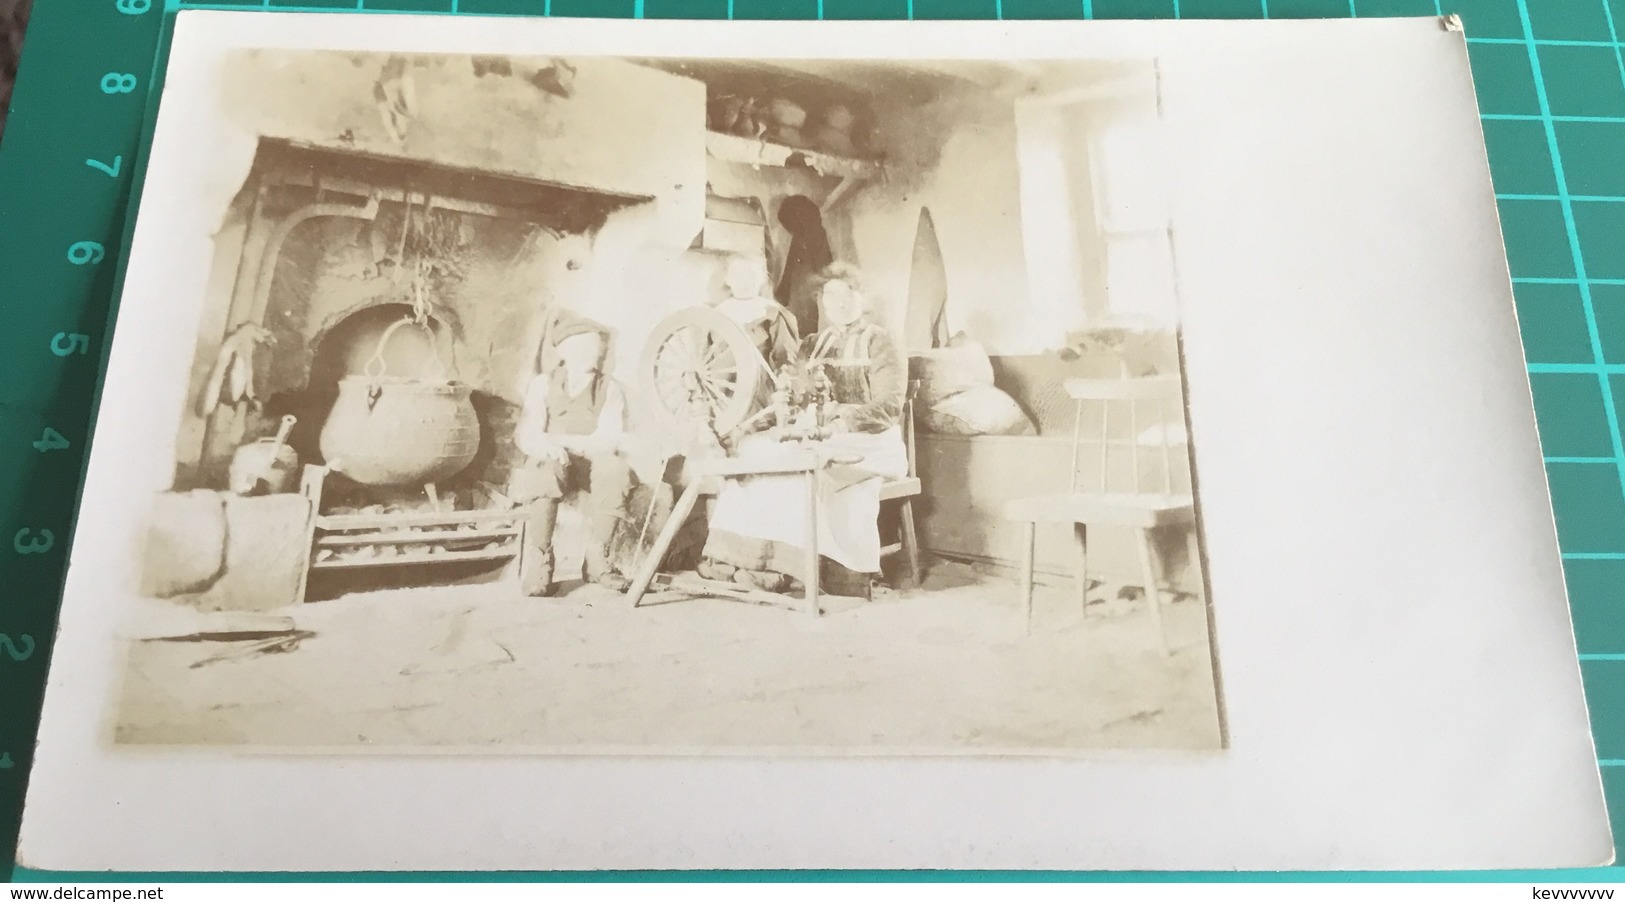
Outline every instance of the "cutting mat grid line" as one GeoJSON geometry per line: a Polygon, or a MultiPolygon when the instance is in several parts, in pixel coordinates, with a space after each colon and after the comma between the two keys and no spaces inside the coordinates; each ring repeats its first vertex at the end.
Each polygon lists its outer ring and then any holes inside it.
{"type": "MultiPolygon", "coordinates": [[[[54,77],[82,62],[82,72],[141,72],[151,72],[160,53],[159,16],[181,9],[715,19],[942,19],[1305,18],[1459,14],[1463,19],[1501,216],[1595,734],[1617,838],[1625,838],[1625,450],[1618,399],[1625,396],[1625,252],[1625,105],[1625,50],[1619,28],[1625,0],[932,0],[162,0],[94,0],[124,15],[65,0],[38,0],[0,167],[0,195],[42,193],[28,169],[60,157],[73,166],[89,146],[124,146],[126,162],[134,163],[142,123],[151,124],[151,111],[87,117],[77,133],[29,128],[55,107],[84,102],[54,77]]],[[[11,530],[41,520],[34,510],[47,502],[71,511],[97,373],[94,366],[63,374],[72,359],[53,344],[51,356],[18,345],[0,367],[0,465],[17,461],[0,487],[11,530]],[[74,438],[59,464],[44,465],[34,451],[46,425],[74,438]]],[[[0,668],[26,690],[0,702],[0,818],[0,843],[10,844],[34,731],[65,558],[58,552],[0,561],[0,578],[26,600],[0,613],[0,668]],[[29,640],[29,655],[17,654],[17,637],[29,640]]],[[[90,334],[97,348],[115,283],[109,266],[97,277],[42,264],[28,240],[0,244],[0,271],[19,272],[38,298],[58,298],[57,307],[35,314],[7,311],[18,323],[0,341],[31,342],[65,327],[90,334]]],[[[126,187],[102,199],[42,198],[52,211],[30,221],[30,236],[58,236],[75,213],[73,237],[98,234],[93,220],[106,217],[98,247],[127,246],[126,187]]],[[[28,202],[0,208],[0,229],[14,235],[28,202]]],[[[1625,868],[1567,872],[1576,877],[1620,879],[1625,868]]],[[[1248,875],[1194,874],[1173,879],[1246,879],[1248,875]]],[[[1529,879],[1513,872],[1455,879],[1529,879]]],[[[71,521],[51,520],[64,544],[71,521]]],[[[1423,879],[1453,879],[1450,875],[1406,875],[1423,879]]]]}

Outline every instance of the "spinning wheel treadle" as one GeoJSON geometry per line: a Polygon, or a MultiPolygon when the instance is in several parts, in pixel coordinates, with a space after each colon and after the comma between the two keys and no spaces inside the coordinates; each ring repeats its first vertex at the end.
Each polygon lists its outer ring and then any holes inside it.
{"type": "Polygon", "coordinates": [[[639,370],[644,395],[655,421],[670,426],[692,426],[700,418],[718,435],[725,435],[740,425],[750,413],[766,366],[747,332],[723,314],[707,308],[689,308],[669,315],[654,327],[644,348],[639,370]]]}

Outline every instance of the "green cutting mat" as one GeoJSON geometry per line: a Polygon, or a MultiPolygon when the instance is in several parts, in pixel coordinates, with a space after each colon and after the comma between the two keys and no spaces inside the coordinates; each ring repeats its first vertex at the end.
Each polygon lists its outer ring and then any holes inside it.
{"type": "MultiPolygon", "coordinates": [[[[1625,50],[1625,0],[1242,0],[302,0],[244,0],[204,3],[165,0],[37,0],[0,160],[0,289],[6,323],[0,342],[0,538],[0,718],[0,848],[12,848],[33,739],[108,326],[145,135],[150,132],[164,25],[175,8],[209,8],[670,18],[871,19],[1281,18],[1461,14],[1466,27],[1541,427],[1594,728],[1616,829],[1625,829],[1625,454],[1616,398],[1625,394],[1625,50]]],[[[1589,871],[1448,875],[1342,875],[1324,879],[1619,880],[1625,867],[1589,871]]],[[[939,879],[1155,879],[1157,875],[981,874],[939,879]]],[[[726,874],[533,875],[538,879],[728,879],[726,874]]],[[[1315,875],[1208,874],[1177,879],[1316,879],[1315,875]]],[[[795,879],[898,879],[904,875],[800,873],[795,879]]],[[[16,878],[51,881],[91,877],[17,870],[16,878]]],[[[142,875],[143,880],[213,879],[203,875],[142,875]]],[[[469,875],[422,875],[420,879],[467,879],[469,875]]]]}

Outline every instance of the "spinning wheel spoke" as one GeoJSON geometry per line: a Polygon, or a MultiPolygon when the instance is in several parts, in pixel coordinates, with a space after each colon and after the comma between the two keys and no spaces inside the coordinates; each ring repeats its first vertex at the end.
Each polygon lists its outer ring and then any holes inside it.
{"type": "Polygon", "coordinates": [[[664,382],[657,381],[656,385],[660,400],[665,408],[669,411],[678,411],[684,400],[682,388],[680,383],[664,382]]]}
{"type": "Polygon", "coordinates": [[[696,330],[690,328],[673,333],[668,340],[667,346],[673,349],[673,355],[683,360],[683,365],[692,367],[698,363],[701,358],[704,344],[704,335],[696,335],[696,330]]]}
{"type": "Polygon", "coordinates": [[[663,373],[669,370],[681,371],[688,368],[689,362],[675,346],[673,342],[669,342],[662,345],[657,353],[654,365],[659,373],[663,373]]]}
{"type": "Polygon", "coordinates": [[[698,381],[702,384],[719,390],[726,389],[732,394],[735,380],[726,378],[710,371],[701,370],[694,373],[698,381]]]}
{"type": "Polygon", "coordinates": [[[737,362],[731,349],[713,342],[706,350],[704,361],[705,368],[714,370],[724,366],[734,366],[737,362]]]}
{"type": "Polygon", "coordinates": [[[667,410],[677,412],[687,403],[692,392],[693,370],[685,361],[657,362],[653,381],[658,395],[667,410]]]}
{"type": "Polygon", "coordinates": [[[731,397],[731,393],[725,391],[720,387],[713,384],[702,382],[701,387],[702,392],[708,404],[717,407],[726,403],[731,397]]]}
{"type": "Polygon", "coordinates": [[[705,381],[713,385],[738,385],[739,379],[738,374],[731,369],[708,369],[708,371],[700,372],[705,381]]]}

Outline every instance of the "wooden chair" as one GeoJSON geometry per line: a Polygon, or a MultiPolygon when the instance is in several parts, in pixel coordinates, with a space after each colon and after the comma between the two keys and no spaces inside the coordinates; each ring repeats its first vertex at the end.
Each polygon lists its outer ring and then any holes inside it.
{"type": "Polygon", "coordinates": [[[922,484],[917,474],[913,400],[918,388],[918,382],[910,382],[902,411],[902,427],[907,456],[908,468],[906,477],[886,481],[880,489],[881,504],[899,500],[899,541],[882,547],[881,553],[882,559],[900,552],[905,556],[911,587],[916,588],[921,584],[923,576],[914,515],[913,499],[922,493],[922,484]]]}
{"type": "Polygon", "coordinates": [[[1135,378],[1069,379],[1063,384],[1076,409],[1072,440],[1070,485],[1067,492],[1013,500],[1004,505],[1005,518],[1025,523],[1020,591],[1029,631],[1032,623],[1036,528],[1039,523],[1071,524],[1076,544],[1076,589],[1081,610],[1085,607],[1088,587],[1088,530],[1092,526],[1134,529],[1147,602],[1163,652],[1169,651],[1161,620],[1161,596],[1156,557],[1151,540],[1152,531],[1165,526],[1190,525],[1191,561],[1196,562],[1194,495],[1173,491],[1174,444],[1169,434],[1171,426],[1183,423],[1183,396],[1180,380],[1176,374],[1135,378]],[[1099,405],[1099,490],[1083,491],[1078,488],[1082,471],[1083,420],[1086,404],[1099,405]],[[1112,445],[1128,445],[1132,459],[1132,487],[1127,491],[1114,491],[1109,467],[1112,445]],[[1161,491],[1145,491],[1142,485],[1141,450],[1147,443],[1160,447],[1162,470],[1161,491]],[[1111,433],[1113,408],[1126,408],[1128,438],[1114,440],[1111,433]],[[1142,420],[1142,407],[1154,407],[1157,416],[1150,425],[1142,420]],[[1142,441],[1146,424],[1153,426],[1158,436],[1157,442],[1142,441]]]}

